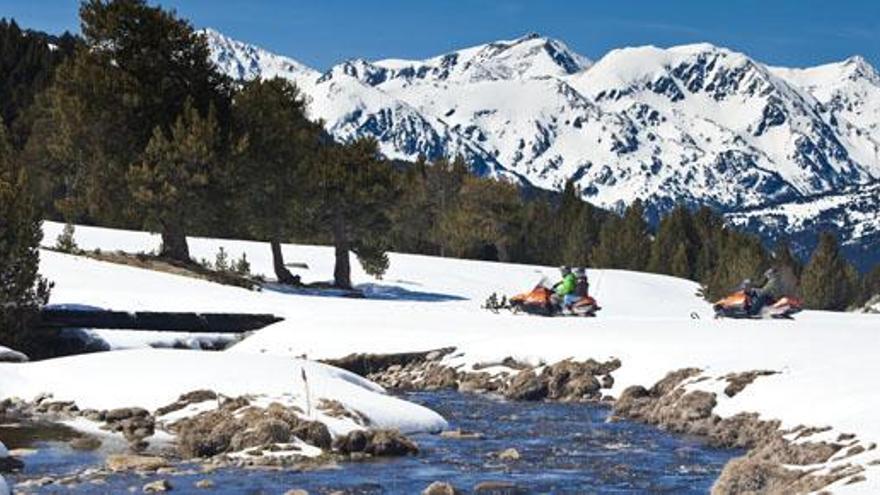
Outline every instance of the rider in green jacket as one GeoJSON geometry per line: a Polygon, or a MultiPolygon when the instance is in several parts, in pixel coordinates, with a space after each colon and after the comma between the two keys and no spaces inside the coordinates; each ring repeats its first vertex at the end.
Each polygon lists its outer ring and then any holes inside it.
{"type": "Polygon", "coordinates": [[[568,266],[563,266],[559,268],[563,279],[554,286],[554,291],[560,300],[561,301],[566,295],[574,293],[576,287],[577,279],[575,275],[568,266]]]}

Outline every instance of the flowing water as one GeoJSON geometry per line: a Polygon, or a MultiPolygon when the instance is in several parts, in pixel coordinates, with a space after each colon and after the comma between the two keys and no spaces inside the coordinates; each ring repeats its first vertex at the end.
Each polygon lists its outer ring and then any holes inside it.
{"type": "MultiPolygon", "coordinates": [[[[711,448],[697,439],[675,436],[646,425],[629,422],[607,422],[608,408],[601,405],[511,402],[455,392],[416,392],[402,395],[407,399],[434,409],[448,419],[452,428],[481,434],[482,439],[454,439],[428,434],[413,435],[422,450],[418,456],[346,463],[331,468],[300,472],[226,469],[209,474],[185,475],[113,475],[102,486],[86,483],[63,488],[64,493],[122,493],[161,478],[168,479],[174,487],[174,493],[219,493],[281,494],[294,487],[321,494],[341,491],[347,494],[401,493],[418,494],[433,481],[447,481],[469,493],[480,483],[499,482],[512,484],[517,488],[483,493],[707,493],[726,461],[741,452],[711,448]],[[499,461],[497,453],[509,448],[517,449],[520,460],[499,461]],[[195,482],[208,478],[215,484],[212,490],[194,488],[195,482]]],[[[26,468],[23,476],[32,477],[45,474],[57,477],[101,463],[97,453],[73,451],[57,437],[36,441],[38,452],[25,458],[26,468]]],[[[49,485],[41,490],[56,493],[60,487],[49,485]]]]}

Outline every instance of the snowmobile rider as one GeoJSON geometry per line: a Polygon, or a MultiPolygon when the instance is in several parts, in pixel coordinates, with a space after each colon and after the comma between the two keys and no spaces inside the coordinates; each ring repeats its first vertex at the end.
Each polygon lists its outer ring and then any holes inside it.
{"type": "Polygon", "coordinates": [[[562,279],[553,286],[553,294],[551,297],[551,301],[554,305],[561,306],[563,303],[566,296],[570,294],[573,294],[576,288],[577,279],[570,267],[564,265],[560,267],[562,279]]]}
{"type": "Polygon", "coordinates": [[[565,308],[570,310],[576,303],[588,296],[589,286],[585,267],[578,267],[573,270],[573,274],[576,278],[574,292],[565,295],[563,299],[563,304],[565,308]]]}
{"type": "Polygon", "coordinates": [[[780,272],[775,267],[771,267],[764,272],[765,280],[764,285],[758,288],[752,289],[751,294],[751,310],[752,314],[758,314],[766,305],[771,304],[783,296],[783,283],[780,272]]]}

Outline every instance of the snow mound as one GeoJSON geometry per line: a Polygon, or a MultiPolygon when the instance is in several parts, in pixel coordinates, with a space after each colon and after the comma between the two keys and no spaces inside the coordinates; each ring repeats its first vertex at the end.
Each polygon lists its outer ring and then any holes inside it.
{"type": "Polygon", "coordinates": [[[326,417],[316,411],[316,406],[321,399],[334,400],[365,415],[374,427],[399,429],[404,432],[435,431],[445,428],[445,421],[437,414],[423,407],[386,395],[381,387],[351,373],[329,366],[300,359],[271,356],[177,350],[139,349],[90,354],[0,367],[0,382],[4,396],[31,399],[42,393],[51,393],[56,400],[72,400],[82,409],[111,409],[121,407],[142,407],[152,410],[174,402],[179,396],[190,391],[208,389],[229,397],[248,395],[255,396],[266,402],[274,400],[287,405],[296,405],[306,412],[310,406],[315,417],[328,425],[336,435],[358,427],[353,422],[326,417]]]}

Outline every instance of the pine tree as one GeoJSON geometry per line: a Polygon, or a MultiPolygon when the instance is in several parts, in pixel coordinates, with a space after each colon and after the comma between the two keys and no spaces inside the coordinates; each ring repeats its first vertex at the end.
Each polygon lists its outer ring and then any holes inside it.
{"type": "Polygon", "coordinates": [[[728,241],[728,236],[730,232],[726,229],[724,221],[720,214],[708,207],[704,206],[692,214],[693,229],[697,243],[696,247],[697,253],[694,262],[694,279],[704,282],[714,276],[718,269],[721,261],[721,252],[724,243],[728,241]]]}
{"type": "Polygon", "coordinates": [[[860,289],[860,296],[857,303],[861,306],[873,298],[880,296],[880,263],[877,263],[873,268],[862,277],[860,289]]]}
{"type": "MultiPolygon", "coordinates": [[[[306,103],[299,89],[287,80],[275,78],[270,80],[256,80],[246,84],[236,96],[233,105],[233,126],[236,140],[232,189],[237,192],[244,215],[242,220],[248,233],[256,238],[269,241],[273,257],[274,272],[278,281],[285,284],[296,284],[297,280],[284,265],[281,243],[303,228],[306,220],[308,191],[306,183],[308,178],[307,168],[317,159],[321,128],[306,118],[306,103]]],[[[323,164],[313,164],[317,170],[323,164]]],[[[317,179],[310,180],[317,186],[317,179]]]]}
{"type": "Polygon", "coordinates": [[[832,232],[823,232],[819,237],[819,241],[802,273],[801,286],[806,305],[811,309],[844,310],[853,301],[852,268],[841,255],[836,237],[832,232]]]}
{"type": "Polygon", "coordinates": [[[694,226],[692,215],[685,206],[678,206],[661,219],[654,242],[649,263],[649,271],[657,273],[663,273],[686,278],[695,279],[696,272],[695,267],[700,248],[700,244],[698,234],[694,226]]]}
{"type": "Polygon", "coordinates": [[[71,223],[66,223],[63,228],[62,232],[57,236],[54,249],[60,252],[70,254],[76,254],[80,252],[80,250],[75,240],[75,226],[71,223]]]}
{"type": "Polygon", "coordinates": [[[590,264],[592,252],[598,242],[600,234],[600,222],[594,207],[580,199],[578,194],[575,201],[570,202],[562,201],[568,205],[562,207],[571,209],[571,211],[561,215],[571,222],[567,227],[566,235],[563,239],[562,252],[563,263],[576,266],[586,266],[590,264]]]}
{"type": "Polygon", "coordinates": [[[779,267],[787,267],[798,278],[801,276],[804,266],[801,260],[796,257],[787,238],[779,238],[773,252],[773,264],[779,267]]]}
{"type": "Polygon", "coordinates": [[[604,222],[600,232],[598,245],[593,249],[593,264],[598,267],[623,269],[641,271],[647,268],[651,250],[651,239],[647,223],[644,218],[644,208],[641,200],[637,200],[628,207],[623,218],[614,215],[604,222]]]}
{"type": "Polygon", "coordinates": [[[14,20],[0,19],[0,118],[8,124],[13,147],[18,149],[26,140],[31,126],[27,114],[36,96],[51,84],[56,67],[73,52],[77,40],[68,33],[57,37],[30,30],[22,30],[14,20]]]}
{"type": "Polygon", "coordinates": [[[715,300],[726,295],[741,285],[744,280],[750,280],[755,284],[759,283],[760,278],[768,265],[768,258],[767,253],[759,238],[734,231],[724,230],[717,238],[716,262],[714,268],[701,280],[704,290],[704,295],[710,300],[715,300]]]}
{"type": "Polygon", "coordinates": [[[517,215],[519,201],[519,193],[513,184],[469,175],[465,177],[455,206],[442,212],[438,219],[438,231],[441,236],[443,249],[447,254],[457,257],[466,257],[493,260],[508,260],[510,251],[515,241],[515,227],[519,222],[517,215]]]}
{"type": "Polygon", "coordinates": [[[430,254],[438,254],[437,244],[433,240],[431,231],[436,219],[436,212],[433,207],[431,195],[435,193],[429,190],[427,177],[429,165],[425,161],[424,157],[420,156],[415,163],[408,167],[403,173],[401,178],[401,195],[391,212],[392,224],[392,243],[395,251],[430,254]]]}
{"type": "Polygon", "coordinates": [[[38,274],[39,262],[39,246],[42,236],[41,220],[38,210],[34,207],[25,171],[15,165],[4,125],[0,122],[0,344],[29,352],[32,338],[28,331],[38,313],[39,308],[48,302],[51,284],[38,274]]]}
{"type": "Polygon", "coordinates": [[[52,86],[34,105],[32,134],[27,144],[29,161],[38,170],[41,194],[59,201],[57,206],[68,220],[80,218],[112,225],[137,227],[144,223],[139,210],[133,207],[131,189],[125,181],[129,168],[140,160],[157,127],[168,135],[188,101],[204,116],[213,104],[222,128],[226,118],[231,84],[214,68],[206,40],[194,31],[191,25],[171,12],[148,5],[144,0],[87,0],[80,5],[83,44],[57,70],[52,86]]]}
{"type": "Polygon", "coordinates": [[[434,220],[431,235],[432,242],[439,247],[439,256],[446,256],[450,254],[445,251],[449,242],[445,242],[444,235],[440,228],[440,217],[453,215],[452,210],[457,207],[459,194],[466,177],[470,174],[464,161],[460,156],[451,163],[444,158],[437,159],[426,171],[426,181],[430,199],[428,206],[431,218],[434,220]]]}
{"type": "Polygon", "coordinates": [[[387,254],[391,207],[400,193],[394,170],[380,157],[377,142],[371,138],[362,138],[347,144],[330,146],[326,149],[321,160],[309,169],[309,182],[316,186],[315,207],[311,210],[313,225],[330,232],[335,250],[334,284],[338,287],[348,289],[352,287],[351,280],[350,252],[354,251],[366,273],[380,277],[388,267],[387,254]]]}
{"type": "Polygon", "coordinates": [[[186,233],[191,229],[191,221],[207,203],[206,191],[212,177],[218,174],[219,162],[217,150],[219,146],[218,126],[213,110],[203,117],[189,102],[167,136],[160,127],[156,127],[141,162],[132,166],[128,173],[128,184],[137,203],[142,209],[147,227],[157,227],[162,237],[162,256],[182,262],[190,262],[186,233]]]}
{"type": "Polygon", "coordinates": [[[520,207],[519,222],[512,234],[511,259],[516,262],[546,265],[557,265],[562,263],[558,250],[558,242],[551,227],[554,221],[554,213],[550,201],[542,197],[537,197],[527,202],[520,207]]]}

